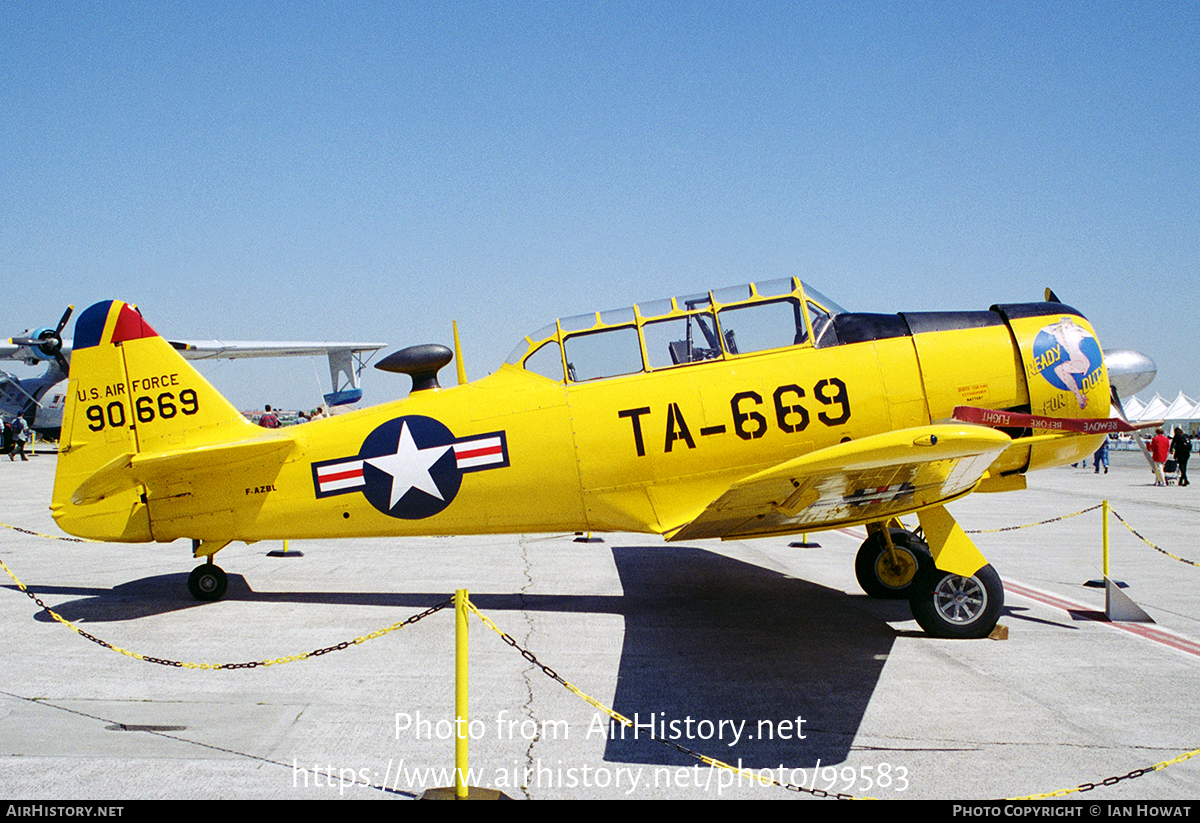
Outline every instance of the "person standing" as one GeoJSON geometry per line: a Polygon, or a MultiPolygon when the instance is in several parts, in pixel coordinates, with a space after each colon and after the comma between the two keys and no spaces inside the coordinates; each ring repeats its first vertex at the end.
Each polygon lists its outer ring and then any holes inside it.
{"type": "Polygon", "coordinates": [[[1172,454],[1178,465],[1179,475],[1179,487],[1190,485],[1186,472],[1187,464],[1191,450],[1190,438],[1184,433],[1180,427],[1176,427],[1171,443],[1172,454]]]}
{"type": "Polygon", "coordinates": [[[265,406],[265,411],[260,417],[258,423],[261,427],[269,428],[273,429],[280,428],[280,422],[277,415],[273,412],[272,408],[269,404],[265,406]]]}
{"type": "Polygon", "coordinates": [[[1093,461],[1095,473],[1099,473],[1102,464],[1104,471],[1107,475],[1109,468],[1109,442],[1106,436],[1101,445],[1097,450],[1094,455],[1093,461]]]}
{"type": "Polygon", "coordinates": [[[1163,468],[1170,453],[1170,442],[1166,437],[1162,428],[1156,428],[1154,437],[1150,440],[1149,449],[1153,464],[1156,486],[1166,486],[1163,468]]]}
{"type": "Polygon", "coordinates": [[[13,450],[10,454],[10,461],[13,461],[18,454],[22,461],[27,462],[28,459],[24,452],[25,444],[28,439],[28,425],[22,416],[18,415],[12,420],[11,429],[14,445],[13,450]]]}

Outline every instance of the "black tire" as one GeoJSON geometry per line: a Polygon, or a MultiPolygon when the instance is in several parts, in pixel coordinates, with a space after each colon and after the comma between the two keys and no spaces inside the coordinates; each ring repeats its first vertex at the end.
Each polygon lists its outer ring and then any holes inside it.
{"type": "Polygon", "coordinates": [[[945,572],[932,567],[922,576],[910,599],[913,616],[925,632],[934,637],[960,639],[974,639],[987,637],[996,626],[1004,605],[1004,589],[999,576],[989,563],[968,578],[945,572]]]}
{"type": "Polygon", "coordinates": [[[900,567],[892,565],[881,530],[871,534],[862,544],[856,557],[855,566],[856,577],[863,591],[875,599],[905,599],[909,597],[912,583],[917,579],[923,569],[932,567],[932,559],[926,544],[909,531],[892,528],[890,533],[900,567]]]}
{"type": "Polygon", "coordinates": [[[225,594],[227,587],[227,577],[225,573],[220,567],[210,563],[205,563],[195,568],[189,576],[188,583],[189,591],[195,599],[208,602],[217,601],[225,594]]]}

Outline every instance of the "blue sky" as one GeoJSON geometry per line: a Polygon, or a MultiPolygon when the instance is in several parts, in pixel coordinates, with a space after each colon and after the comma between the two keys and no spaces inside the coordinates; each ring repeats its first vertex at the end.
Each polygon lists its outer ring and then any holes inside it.
{"type": "MultiPolygon", "coordinates": [[[[867,311],[982,309],[994,303],[1039,300],[1046,285],[1091,318],[1107,348],[1136,348],[1157,360],[1160,377],[1149,393],[1200,392],[1200,360],[1193,327],[1200,281],[1200,5],[1184,3],[826,3],[680,2],[32,3],[0,0],[0,271],[5,284],[0,333],[55,323],[65,307],[113,297],[137,303],[165,336],[233,339],[378,340],[392,347],[451,340],[450,320],[458,319],[471,378],[495,369],[520,336],[560,316],[755,280],[798,275],[849,308],[867,311]]],[[[205,366],[213,381],[240,406],[313,407],[329,384],[325,363],[302,360],[205,366]]],[[[363,385],[371,403],[405,394],[408,379],[368,370],[363,385]]]]}

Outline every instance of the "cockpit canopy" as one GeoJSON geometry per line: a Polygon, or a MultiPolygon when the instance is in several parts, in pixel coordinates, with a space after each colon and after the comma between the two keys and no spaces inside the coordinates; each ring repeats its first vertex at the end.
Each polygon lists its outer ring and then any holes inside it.
{"type": "Polygon", "coordinates": [[[638,304],[631,307],[564,318],[525,337],[505,362],[556,381],[581,382],[641,372],[681,367],[693,363],[730,358],[807,343],[821,344],[834,316],[845,310],[796,278],[785,278],[638,304]]]}

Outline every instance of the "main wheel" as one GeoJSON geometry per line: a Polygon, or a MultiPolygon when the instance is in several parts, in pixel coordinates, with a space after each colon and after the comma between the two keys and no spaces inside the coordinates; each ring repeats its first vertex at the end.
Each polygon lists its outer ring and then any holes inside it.
{"type": "Polygon", "coordinates": [[[217,601],[225,594],[227,587],[227,576],[221,568],[211,563],[205,563],[195,568],[191,573],[188,580],[188,588],[194,598],[203,601],[217,601]]]}
{"type": "Polygon", "coordinates": [[[865,593],[876,599],[898,599],[907,598],[912,584],[922,568],[932,567],[932,558],[925,543],[908,531],[900,529],[889,529],[895,552],[894,558],[888,551],[882,531],[873,532],[863,543],[856,557],[855,570],[858,581],[865,593]]]}
{"type": "Polygon", "coordinates": [[[945,638],[974,639],[988,636],[995,627],[1003,608],[1004,594],[1002,582],[990,563],[971,576],[965,577],[945,572],[932,567],[922,576],[918,585],[913,588],[910,604],[914,617],[920,626],[931,636],[945,638]]]}

